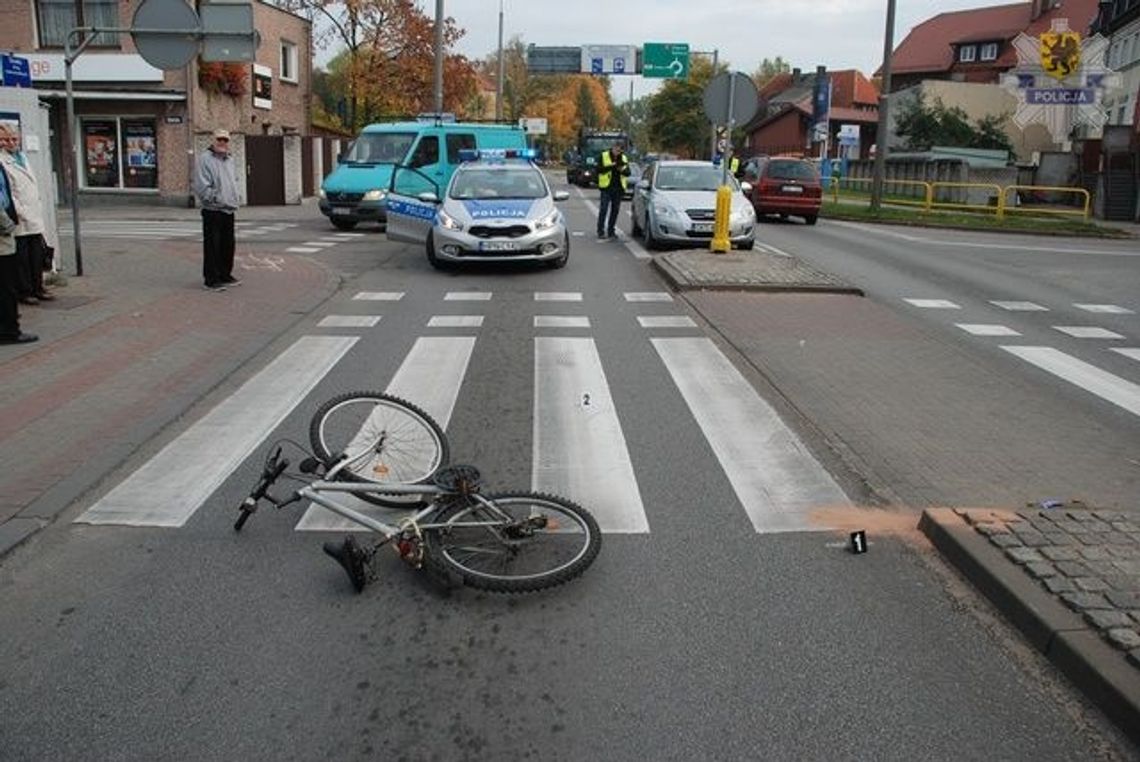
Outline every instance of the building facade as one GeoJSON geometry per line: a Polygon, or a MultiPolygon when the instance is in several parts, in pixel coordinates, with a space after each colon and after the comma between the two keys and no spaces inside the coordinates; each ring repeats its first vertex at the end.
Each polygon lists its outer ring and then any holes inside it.
{"type": "MultiPolygon", "coordinates": [[[[75,124],[66,124],[64,41],[73,27],[129,28],[138,0],[0,0],[6,23],[0,27],[0,50],[28,60],[33,86],[41,102],[50,107],[50,149],[60,203],[67,199],[72,170],[84,203],[106,200],[186,205],[189,201],[194,152],[204,148],[213,129],[226,128],[233,134],[233,154],[251,176],[246,149],[259,138],[278,135],[283,165],[292,157],[300,164],[301,137],[310,131],[312,38],[310,22],[259,0],[253,0],[254,24],[262,39],[253,64],[215,64],[194,60],[180,69],[163,71],[151,65],[139,54],[129,34],[100,33],[72,65],[75,124]]],[[[294,195],[300,201],[300,180],[294,195]]]]}

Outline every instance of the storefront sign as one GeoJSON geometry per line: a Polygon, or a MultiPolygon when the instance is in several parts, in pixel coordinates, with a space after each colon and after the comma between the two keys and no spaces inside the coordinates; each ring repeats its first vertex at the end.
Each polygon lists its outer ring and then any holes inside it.
{"type": "Polygon", "coordinates": [[[272,109],[271,87],[272,79],[272,72],[269,67],[257,64],[253,64],[253,103],[254,107],[264,109],[272,109]]]}
{"type": "MultiPolygon", "coordinates": [[[[147,63],[142,57],[136,54],[104,54],[88,52],[78,58],[73,65],[72,77],[75,82],[163,82],[163,72],[147,63]]],[[[43,53],[31,53],[25,56],[29,63],[29,72],[33,81],[64,82],[66,74],[63,54],[43,53]]]]}

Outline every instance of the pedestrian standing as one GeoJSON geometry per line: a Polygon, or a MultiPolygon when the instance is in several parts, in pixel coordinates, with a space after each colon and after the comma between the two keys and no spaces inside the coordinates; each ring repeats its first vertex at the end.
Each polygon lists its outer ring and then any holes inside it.
{"type": "Polygon", "coordinates": [[[203,223],[203,275],[205,289],[213,291],[224,291],[227,286],[238,285],[241,281],[232,275],[235,248],[234,217],[240,203],[234,161],[229,153],[230,133],[222,128],[214,131],[211,145],[198,159],[194,183],[194,191],[200,203],[203,223]]]}
{"type": "Polygon", "coordinates": [[[599,240],[615,237],[615,226],[630,171],[628,158],[624,154],[622,142],[618,141],[609,149],[601,153],[597,184],[600,192],[600,199],[597,223],[597,235],[599,240]]]}
{"type": "Polygon", "coordinates": [[[16,260],[16,245],[13,234],[18,222],[18,216],[11,197],[8,176],[2,165],[0,165],[0,344],[16,344],[34,342],[39,338],[35,335],[22,332],[19,325],[17,281],[18,271],[16,260]]]}
{"type": "Polygon", "coordinates": [[[14,231],[18,272],[17,286],[19,301],[24,304],[34,305],[42,301],[49,301],[56,298],[46,290],[44,283],[44,269],[50,266],[49,246],[44,235],[46,231],[42,199],[36,177],[22,149],[22,137],[19,128],[7,122],[0,123],[0,160],[7,174],[11,198],[19,218],[18,226],[14,231]]]}

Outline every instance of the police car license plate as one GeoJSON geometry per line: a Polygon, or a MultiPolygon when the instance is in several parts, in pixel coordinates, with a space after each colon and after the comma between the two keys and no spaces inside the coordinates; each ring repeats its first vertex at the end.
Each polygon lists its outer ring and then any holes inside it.
{"type": "Polygon", "coordinates": [[[693,231],[699,233],[709,233],[713,231],[713,223],[693,223],[692,228],[693,231]]]}
{"type": "Polygon", "coordinates": [[[513,241],[481,241],[479,244],[479,250],[484,252],[513,251],[516,249],[516,243],[513,241]]]}

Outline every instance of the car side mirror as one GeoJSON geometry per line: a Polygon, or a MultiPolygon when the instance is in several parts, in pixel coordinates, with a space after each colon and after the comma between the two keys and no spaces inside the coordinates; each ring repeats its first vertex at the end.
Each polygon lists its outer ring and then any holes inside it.
{"type": "Polygon", "coordinates": [[[553,200],[557,202],[558,201],[564,201],[569,199],[570,195],[568,191],[562,190],[553,192],[553,200]]]}
{"type": "Polygon", "coordinates": [[[746,194],[751,192],[753,187],[751,183],[745,181],[741,183],[741,188],[742,192],[746,194]]]}
{"type": "Polygon", "coordinates": [[[641,190],[647,190],[650,188],[650,184],[649,180],[639,180],[636,187],[641,190]]]}
{"type": "Polygon", "coordinates": [[[434,192],[426,191],[417,195],[417,198],[421,201],[428,203],[439,203],[440,199],[434,192]]]}

